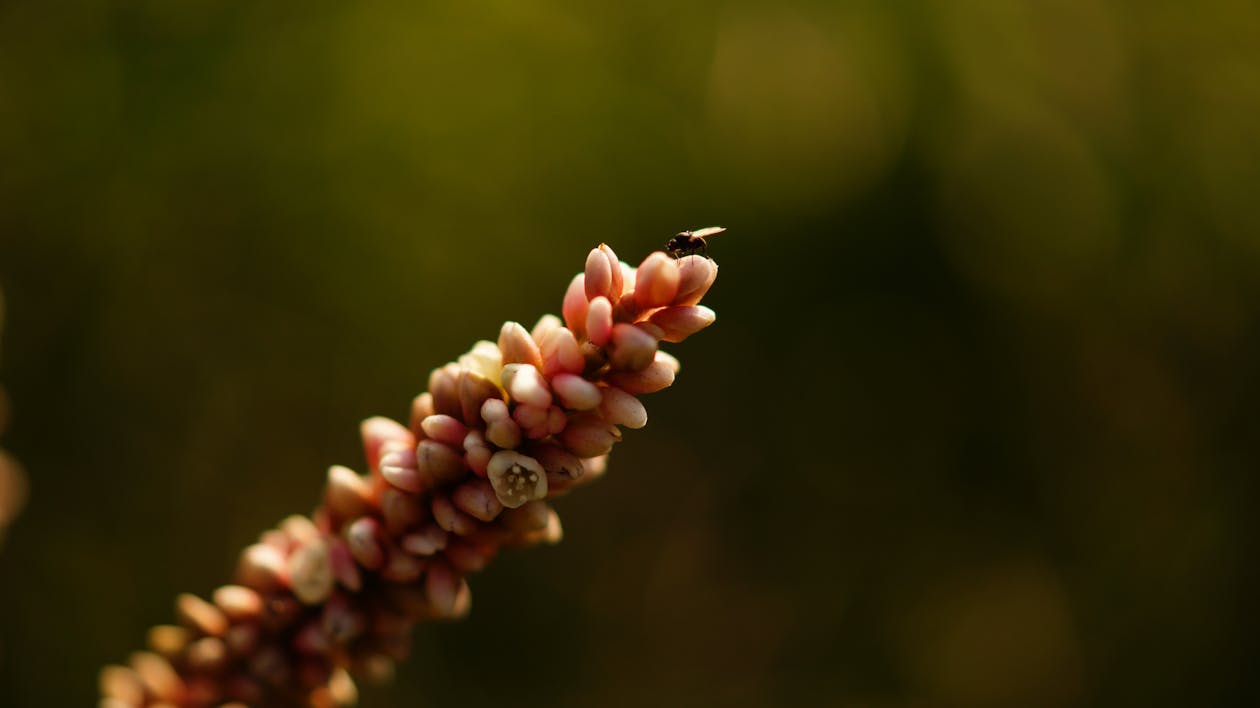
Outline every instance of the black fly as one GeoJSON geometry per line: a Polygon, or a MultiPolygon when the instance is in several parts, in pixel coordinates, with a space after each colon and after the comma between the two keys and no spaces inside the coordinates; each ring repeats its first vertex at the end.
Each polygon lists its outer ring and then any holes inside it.
{"type": "Polygon", "coordinates": [[[701,229],[680,232],[667,242],[665,247],[667,252],[675,258],[681,258],[685,256],[698,254],[707,257],[707,238],[726,231],[725,227],[707,227],[701,229]]]}

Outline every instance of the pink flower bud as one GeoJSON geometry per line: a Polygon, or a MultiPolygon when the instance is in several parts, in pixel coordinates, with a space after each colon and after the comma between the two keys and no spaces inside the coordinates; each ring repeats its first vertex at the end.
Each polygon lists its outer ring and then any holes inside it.
{"type": "Polygon", "coordinates": [[[545,526],[539,530],[528,532],[519,537],[519,542],[527,546],[539,543],[546,543],[551,546],[562,541],[563,533],[559,517],[554,510],[549,509],[545,526]]]}
{"type": "Polygon", "coordinates": [[[165,658],[172,660],[177,659],[194,637],[194,632],[187,627],[172,625],[159,625],[151,628],[147,634],[147,643],[150,649],[165,658]]]}
{"type": "MultiPolygon", "coordinates": [[[[508,406],[505,401],[498,399],[489,399],[483,405],[481,412],[481,416],[484,422],[491,423],[500,420],[507,419],[511,414],[508,406]]],[[[505,371],[515,371],[509,366],[505,371]]]]}
{"type": "Polygon", "coordinates": [[[578,274],[571,282],[563,300],[562,311],[565,324],[575,335],[581,336],[585,331],[585,326],[589,304],[585,291],[585,274],[578,274]]]}
{"type": "Polygon", "coordinates": [[[415,397],[412,402],[409,424],[409,429],[418,441],[422,436],[421,422],[426,418],[435,414],[432,394],[425,392],[415,397]]]}
{"type": "Polygon", "coordinates": [[[419,523],[427,518],[427,507],[421,504],[421,496],[392,487],[381,491],[379,504],[381,518],[389,532],[393,534],[398,534],[419,523]]]}
{"type": "Polygon", "coordinates": [[[174,704],[180,701],[185,690],[185,684],[166,659],[153,653],[145,652],[136,652],[131,655],[130,662],[131,667],[147,691],[156,699],[174,704]]]}
{"type": "Polygon", "coordinates": [[[425,435],[429,438],[453,447],[460,447],[469,429],[459,420],[449,415],[431,415],[421,420],[421,427],[425,435]]]}
{"type": "Polygon", "coordinates": [[[288,567],[290,579],[290,586],[295,596],[306,605],[316,605],[322,603],[332,591],[335,581],[327,544],[321,539],[302,545],[288,558],[288,567]]]}
{"type": "Polygon", "coordinates": [[[650,322],[644,321],[634,323],[636,324],[634,325],[650,335],[655,339],[659,341],[664,340],[665,332],[662,328],[650,322]]]}
{"type": "Polygon", "coordinates": [[[633,395],[615,387],[610,387],[604,391],[604,398],[600,407],[600,412],[605,419],[611,423],[637,429],[644,427],[647,421],[647,412],[641,401],[633,395]]]}
{"type": "Polygon", "coordinates": [[[583,475],[584,469],[581,459],[573,453],[558,445],[550,443],[535,444],[529,449],[530,453],[539,463],[548,474],[554,474],[569,479],[575,479],[583,475]]]}
{"type": "Polygon", "coordinates": [[[418,579],[424,568],[424,561],[395,547],[388,550],[385,564],[381,570],[381,577],[388,581],[398,583],[409,583],[418,579]]]}
{"type": "Polygon", "coordinates": [[[362,577],[357,563],[346,542],[340,538],[329,538],[328,543],[329,557],[333,575],[337,582],[352,592],[358,592],[362,586],[362,577]]]}
{"type": "Polygon", "coordinates": [[[352,554],[360,565],[370,570],[376,570],[383,566],[385,559],[384,551],[381,544],[382,532],[379,523],[373,517],[362,517],[350,525],[345,532],[345,539],[352,554]]]}
{"type": "Polygon", "coordinates": [[[462,372],[459,384],[459,389],[463,421],[473,426],[480,421],[480,413],[482,406],[487,400],[498,398],[502,395],[497,386],[487,378],[475,372],[467,370],[462,372]]]}
{"type": "Polygon", "coordinates": [[[270,591],[287,585],[287,572],[284,554],[274,546],[263,543],[248,546],[241,554],[236,574],[239,583],[260,591],[270,591]]]}
{"type": "Polygon", "coordinates": [[[351,520],[365,513],[371,507],[372,492],[368,481],[346,467],[335,465],[329,468],[327,484],[325,490],[325,507],[340,520],[351,520]]]}
{"type": "Polygon", "coordinates": [[[678,359],[666,352],[662,351],[658,351],[656,357],[656,361],[661,363],[666,366],[676,375],[680,370],[680,363],[678,359]]]}
{"type": "Polygon", "coordinates": [[[547,432],[552,435],[559,434],[566,426],[568,422],[568,418],[562,409],[556,406],[552,406],[548,411],[547,424],[547,432]]]}
{"type": "Polygon", "coordinates": [[[593,458],[584,459],[583,463],[586,470],[586,475],[584,475],[584,479],[592,477],[599,477],[606,473],[608,461],[608,456],[604,455],[593,458]]]}
{"type": "Polygon", "coordinates": [[[619,323],[613,327],[609,349],[609,360],[614,369],[636,371],[644,369],[652,363],[659,344],[648,332],[632,324],[619,323]]]}
{"type": "MultiPolygon", "coordinates": [[[[588,300],[592,300],[598,297],[614,298],[613,287],[613,269],[616,264],[615,260],[611,261],[600,248],[594,248],[589,253],[585,265],[584,292],[588,300]]],[[[619,287],[614,296],[620,297],[619,287]]],[[[618,267],[616,273],[620,276],[620,271],[618,267]]]]}
{"type": "Polygon", "coordinates": [[[429,382],[429,391],[433,398],[434,412],[460,418],[462,414],[458,385],[461,368],[455,364],[447,364],[446,366],[433,370],[430,375],[429,382]]]}
{"type": "Polygon", "coordinates": [[[708,258],[696,255],[690,255],[679,259],[677,263],[680,279],[677,293],[674,298],[672,305],[688,306],[697,304],[708,291],[716,278],[718,269],[717,263],[708,258]]]}
{"type": "Polygon", "coordinates": [[[532,338],[540,348],[547,335],[553,330],[563,327],[563,321],[554,315],[550,314],[544,314],[538,321],[530,333],[532,338]]]}
{"type": "Polygon", "coordinates": [[[590,302],[586,320],[586,329],[589,341],[598,346],[604,346],[610,337],[613,324],[612,305],[608,299],[601,296],[590,302]]]}
{"type": "Polygon", "coordinates": [[[545,375],[552,376],[558,373],[568,373],[579,374],[584,370],[585,362],[573,332],[566,328],[557,328],[549,332],[541,342],[540,348],[543,358],[543,371],[545,375]]]}
{"type": "MultiPolygon", "coordinates": [[[[596,385],[576,375],[567,373],[555,374],[551,381],[554,390],[564,407],[573,410],[587,410],[598,406],[602,397],[600,390],[596,385]]],[[[614,340],[616,335],[614,327],[614,340]]]]}
{"type": "Polygon", "coordinates": [[[513,363],[528,364],[538,368],[542,368],[542,357],[538,346],[531,334],[521,325],[515,322],[508,322],[503,325],[499,336],[498,345],[502,353],[502,361],[504,365],[513,363]]]}
{"type": "Polygon", "coordinates": [[[321,538],[321,533],[312,520],[302,515],[295,514],[287,517],[281,521],[278,528],[292,543],[293,547],[306,543],[315,541],[321,538]]]}
{"type": "Polygon", "coordinates": [[[512,417],[518,424],[521,428],[530,429],[541,426],[545,426],[549,409],[546,408],[528,405],[518,405],[512,413],[512,417]]]}
{"type": "Polygon", "coordinates": [[[263,607],[261,597],[255,590],[239,585],[224,585],[214,591],[212,598],[215,604],[231,622],[238,622],[252,620],[261,615],[263,607]]]}
{"type": "Polygon", "coordinates": [[[485,436],[487,440],[502,449],[515,449],[522,441],[522,432],[520,427],[511,417],[501,420],[497,420],[487,425],[485,436]]]}
{"type": "Polygon", "coordinates": [[[478,524],[475,519],[456,508],[450,498],[445,495],[439,494],[433,497],[431,503],[431,510],[435,522],[439,527],[448,532],[463,536],[472,534],[477,530],[478,524]]]}
{"type": "Polygon", "coordinates": [[[177,616],[182,624],[204,635],[213,636],[221,636],[226,630],[228,626],[228,620],[224,613],[216,606],[192,594],[185,593],[178,596],[176,604],[177,616]]]}
{"type": "Polygon", "coordinates": [[[677,294],[680,283],[680,273],[675,261],[665,254],[658,251],[650,254],[638,268],[634,296],[636,303],[644,310],[670,304],[677,294]]]}
{"type": "Polygon", "coordinates": [[[400,442],[406,447],[414,446],[414,438],[411,432],[400,424],[390,419],[378,416],[364,420],[361,424],[361,435],[369,468],[378,469],[381,446],[388,442],[400,442]]]}
{"type": "Polygon", "coordinates": [[[144,705],[145,697],[145,689],[139,678],[133,670],[127,667],[117,666],[105,666],[100,673],[98,683],[102,697],[115,702],[110,706],[117,705],[121,708],[131,708],[144,705]]]}
{"type": "Polygon", "coordinates": [[[475,478],[463,483],[452,492],[452,501],[459,510],[484,522],[493,521],[504,508],[497,498],[491,484],[486,480],[475,478]]]}
{"type": "MultiPolygon", "coordinates": [[[[392,443],[384,449],[380,461],[380,471],[385,480],[398,489],[410,492],[419,492],[425,488],[425,480],[418,467],[417,452],[415,448],[405,447],[392,443]]],[[[442,445],[432,441],[426,440],[419,443],[422,447],[426,445],[442,445]]]]}
{"type": "Polygon", "coordinates": [[[609,452],[615,442],[622,439],[617,428],[597,415],[590,413],[584,413],[573,417],[557,438],[563,445],[579,457],[592,457],[609,452]]]}
{"type": "Polygon", "coordinates": [[[664,308],[653,313],[650,318],[650,323],[660,328],[663,333],[662,339],[669,342],[678,342],[682,341],[692,334],[711,325],[716,320],[716,313],[709,308],[702,306],[674,306],[664,308]]]}
{"type": "Polygon", "coordinates": [[[528,364],[513,364],[504,368],[502,381],[512,401],[520,404],[545,408],[551,405],[552,395],[545,380],[537,368],[528,364]]]}
{"type": "Polygon", "coordinates": [[[599,247],[600,252],[606,257],[609,262],[612,280],[608,297],[614,304],[618,301],[624,291],[624,276],[622,267],[623,265],[614,252],[607,244],[601,243],[599,247]]]}
{"type": "Polygon", "coordinates": [[[658,352],[656,358],[651,365],[640,371],[619,371],[612,374],[609,380],[615,386],[633,394],[641,394],[659,391],[671,385],[674,379],[676,370],[670,360],[662,357],[663,352],[658,352]]]}
{"type": "Polygon", "coordinates": [[[500,516],[500,523],[510,531],[521,533],[538,530],[545,528],[551,510],[545,501],[538,500],[530,501],[515,509],[508,509],[500,516]]]}
{"type": "Polygon", "coordinates": [[[455,481],[463,477],[466,473],[462,457],[450,447],[441,443],[430,440],[425,440],[420,443],[416,451],[416,460],[421,478],[433,486],[455,481]]]}
{"type": "Polygon", "coordinates": [[[408,552],[420,556],[430,556],[445,549],[448,543],[448,533],[433,523],[415,532],[404,536],[401,541],[402,548],[408,552]]]}
{"type": "MultiPolygon", "coordinates": [[[[189,645],[185,653],[185,659],[187,663],[196,673],[209,674],[214,674],[223,669],[227,662],[228,654],[227,648],[222,639],[215,637],[203,637],[189,645]]],[[[207,688],[213,688],[212,684],[207,688]]]]}
{"type": "Polygon", "coordinates": [[[624,261],[620,261],[619,264],[623,279],[622,294],[623,298],[627,295],[631,294],[634,290],[636,285],[637,273],[634,267],[624,261]]]}
{"type": "Polygon", "coordinates": [[[426,595],[433,613],[439,617],[451,617],[454,613],[457,597],[462,579],[455,575],[445,563],[433,563],[426,572],[425,583],[426,595]]]}
{"type": "Polygon", "coordinates": [[[478,477],[485,477],[488,463],[493,451],[489,446],[482,432],[478,430],[471,430],[464,439],[463,446],[466,451],[464,458],[466,463],[478,477]]]}
{"type": "Polygon", "coordinates": [[[504,450],[495,453],[488,466],[488,477],[500,502],[506,507],[515,508],[532,499],[540,499],[546,496],[547,490],[545,471],[535,459],[513,451],[504,450]]]}

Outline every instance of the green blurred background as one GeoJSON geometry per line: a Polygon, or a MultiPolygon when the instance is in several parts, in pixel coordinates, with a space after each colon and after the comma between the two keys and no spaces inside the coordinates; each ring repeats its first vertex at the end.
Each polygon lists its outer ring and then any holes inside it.
{"type": "Polygon", "coordinates": [[[678,229],[719,223],[731,228],[711,245],[723,272],[707,302],[720,313],[715,327],[672,349],[684,364],[675,388],[649,398],[650,423],[616,450],[608,478],[559,504],[568,537],[559,547],[506,554],[473,581],[474,611],[465,623],[424,628],[394,685],[364,690],[363,706],[844,706],[853,708],[1258,705],[1255,477],[1260,454],[1260,6],[1241,1],[584,2],[44,2],[0,2],[0,278],[8,306],[1,375],[15,410],[4,444],[29,468],[32,499],[0,549],[0,706],[92,705],[97,668],[140,646],[147,626],[170,620],[177,591],[207,592],[228,578],[237,550],[286,514],[310,509],[330,463],[361,465],[356,423],[372,413],[402,417],[430,371],[512,320],[558,311],[565,284],[600,240],[634,263],[678,229]]]}

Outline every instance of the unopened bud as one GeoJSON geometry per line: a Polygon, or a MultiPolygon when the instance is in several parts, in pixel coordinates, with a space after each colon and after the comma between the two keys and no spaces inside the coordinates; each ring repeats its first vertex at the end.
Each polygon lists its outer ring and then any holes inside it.
{"type": "MultiPolygon", "coordinates": [[[[392,443],[383,450],[379,467],[382,477],[391,485],[401,490],[412,492],[422,491],[425,487],[425,479],[420,472],[416,449],[411,447],[404,447],[399,444],[392,443]]],[[[420,446],[431,445],[442,445],[432,441],[421,441],[420,446]]]]}
{"type": "Polygon", "coordinates": [[[457,364],[448,364],[432,371],[429,380],[429,391],[433,398],[434,412],[462,418],[462,410],[459,392],[459,377],[461,370],[457,364]]]}
{"type": "Polygon", "coordinates": [[[658,351],[655,359],[651,365],[641,371],[620,371],[613,373],[610,377],[610,382],[615,386],[633,394],[640,394],[656,392],[668,387],[673,383],[676,370],[669,359],[661,357],[663,353],[658,351]]]}
{"type": "Polygon", "coordinates": [[[466,475],[462,457],[450,447],[441,443],[431,440],[427,440],[420,443],[416,451],[416,459],[421,478],[435,486],[457,480],[466,475]]]}
{"type": "Polygon", "coordinates": [[[662,340],[670,342],[681,342],[689,336],[711,325],[716,320],[716,314],[712,309],[702,306],[674,306],[664,308],[653,313],[650,318],[650,323],[660,328],[662,332],[662,340]]]}
{"type": "Polygon", "coordinates": [[[263,543],[248,546],[241,554],[236,575],[238,582],[249,587],[262,591],[272,590],[287,585],[287,575],[285,558],[282,552],[274,546],[263,543]]]}
{"type": "Polygon", "coordinates": [[[545,408],[551,405],[552,397],[546,380],[536,367],[528,364],[513,365],[504,368],[502,381],[513,401],[517,403],[545,408]]]}
{"type": "Polygon", "coordinates": [[[410,553],[420,556],[430,556],[437,552],[445,549],[448,542],[448,533],[436,525],[430,524],[419,530],[403,537],[400,543],[403,549],[410,553]]]}
{"type": "Polygon", "coordinates": [[[548,376],[552,376],[558,373],[566,373],[579,374],[584,370],[585,360],[573,332],[566,328],[561,327],[550,331],[541,341],[540,348],[543,359],[543,372],[548,376]]]}
{"type": "Polygon", "coordinates": [[[335,581],[327,543],[321,539],[301,546],[289,557],[288,564],[291,586],[295,596],[306,605],[314,605],[322,603],[332,592],[335,581]]]}
{"type": "Polygon", "coordinates": [[[168,661],[159,655],[147,652],[136,652],[131,655],[129,664],[149,694],[160,701],[176,702],[181,699],[184,689],[184,683],[168,661]]]}
{"type": "MultiPolygon", "coordinates": [[[[589,410],[599,405],[602,397],[598,386],[577,375],[566,373],[555,374],[551,381],[554,390],[564,407],[573,410],[589,410]]],[[[614,328],[614,339],[616,334],[614,328]]]]}
{"type": "Polygon", "coordinates": [[[359,564],[370,570],[378,569],[384,564],[385,556],[380,540],[382,536],[382,531],[378,522],[373,517],[362,517],[354,522],[346,529],[345,538],[350,551],[359,564]]]}
{"type": "Polygon", "coordinates": [[[613,327],[609,349],[610,362],[614,369],[636,371],[644,369],[652,363],[658,347],[658,341],[642,328],[626,323],[619,323],[613,327]]]}
{"type": "Polygon", "coordinates": [[[571,282],[563,300],[562,313],[567,328],[580,337],[585,331],[589,302],[585,292],[585,274],[579,274],[571,282]]]}
{"type": "Polygon", "coordinates": [[[357,563],[346,542],[339,538],[328,539],[329,561],[335,581],[352,592],[358,592],[362,586],[362,577],[357,563]]]}
{"type": "Polygon", "coordinates": [[[205,635],[214,636],[221,636],[228,626],[228,619],[218,607],[192,594],[185,593],[178,596],[176,605],[177,615],[182,624],[205,635]]]}
{"type": "Polygon", "coordinates": [[[489,522],[496,518],[503,508],[496,496],[492,486],[486,479],[474,478],[463,483],[452,492],[452,501],[459,510],[484,522],[489,522]]]}
{"type": "Polygon", "coordinates": [[[224,585],[215,590],[212,597],[214,602],[230,621],[239,622],[254,619],[261,615],[263,607],[261,596],[254,590],[243,586],[235,585],[224,585]]]}
{"type": "MultiPolygon", "coordinates": [[[[598,247],[590,251],[586,261],[584,273],[584,292],[589,301],[601,296],[613,299],[613,268],[616,264],[615,260],[611,262],[598,247]]],[[[619,287],[616,296],[620,296],[619,287]]],[[[619,267],[616,271],[620,274],[619,267]]]]}
{"type": "Polygon", "coordinates": [[[457,535],[469,535],[475,532],[478,527],[477,521],[472,517],[456,508],[450,498],[445,495],[439,494],[433,497],[431,503],[431,509],[435,523],[444,530],[457,535]]]}
{"type": "Polygon", "coordinates": [[[647,412],[641,401],[635,396],[617,387],[610,387],[604,390],[604,396],[599,409],[603,417],[611,423],[637,429],[644,427],[647,421],[647,412]]]}
{"type": "Polygon", "coordinates": [[[454,447],[459,447],[467,434],[468,430],[464,423],[454,417],[446,415],[431,415],[421,420],[421,427],[425,435],[429,438],[454,447]]]}
{"type": "Polygon", "coordinates": [[[612,331],[613,321],[613,310],[611,302],[602,296],[594,299],[590,302],[586,320],[586,330],[589,341],[598,346],[602,347],[607,343],[612,331]]]}
{"type": "Polygon", "coordinates": [[[504,365],[514,363],[529,364],[541,369],[542,363],[541,352],[535,340],[523,326],[515,322],[506,322],[501,329],[498,342],[498,346],[502,353],[502,361],[504,365]]]}
{"type": "Polygon", "coordinates": [[[548,474],[554,474],[569,479],[578,479],[584,472],[584,468],[580,457],[559,445],[548,443],[543,443],[532,446],[529,451],[548,474]]]}
{"type": "Polygon", "coordinates": [[[644,310],[667,305],[677,296],[680,283],[680,273],[675,261],[663,253],[658,251],[649,254],[637,270],[634,297],[637,304],[644,310]]]}
{"type": "Polygon", "coordinates": [[[414,446],[414,437],[411,432],[400,424],[390,419],[378,416],[364,420],[361,424],[361,433],[365,454],[370,469],[378,469],[378,465],[382,447],[388,442],[398,443],[405,447],[414,446]]]}
{"type": "Polygon", "coordinates": [[[480,413],[482,406],[487,400],[500,397],[501,393],[496,385],[489,379],[476,372],[465,370],[461,376],[459,386],[461,404],[462,420],[466,423],[475,425],[480,419],[480,413]]]}
{"type": "Polygon", "coordinates": [[[558,437],[559,441],[568,449],[579,457],[592,457],[604,454],[610,451],[614,443],[622,439],[616,426],[593,414],[586,413],[573,417],[558,437]]]}
{"type": "Polygon", "coordinates": [[[678,260],[678,268],[680,279],[677,293],[672,304],[680,306],[688,306],[697,304],[704,296],[710,288],[717,276],[718,266],[713,260],[697,255],[689,255],[678,260]]]}
{"type": "Polygon", "coordinates": [[[350,520],[362,515],[371,505],[372,494],[369,481],[344,466],[336,465],[329,468],[325,496],[326,508],[340,520],[350,520]]]}

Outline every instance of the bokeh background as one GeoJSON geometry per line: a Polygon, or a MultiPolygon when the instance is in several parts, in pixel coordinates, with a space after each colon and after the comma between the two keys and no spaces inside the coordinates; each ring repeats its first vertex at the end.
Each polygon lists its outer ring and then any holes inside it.
{"type": "Polygon", "coordinates": [[[356,423],[372,413],[402,417],[430,371],[501,325],[557,311],[566,282],[600,240],[635,262],[679,229],[719,223],[731,229],[711,245],[723,272],[707,302],[720,313],[716,326],[671,350],[684,362],[676,387],[649,400],[650,424],[617,449],[607,479],[559,503],[568,538],[558,547],[506,554],[473,581],[474,611],[465,623],[424,628],[394,685],[364,689],[362,705],[485,706],[1233,706],[1259,703],[1255,504],[1260,425],[1260,7],[1243,1],[1039,0],[589,2],[309,2],[0,2],[0,278],[8,308],[0,375],[14,406],[4,445],[29,469],[31,500],[0,548],[0,706],[92,705],[97,668],[140,646],[147,626],[169,620],[177,591],[207,592],[227,579],[238,549],[288,513],[310,510],[330,463],[361,467],[356,423]]]}

